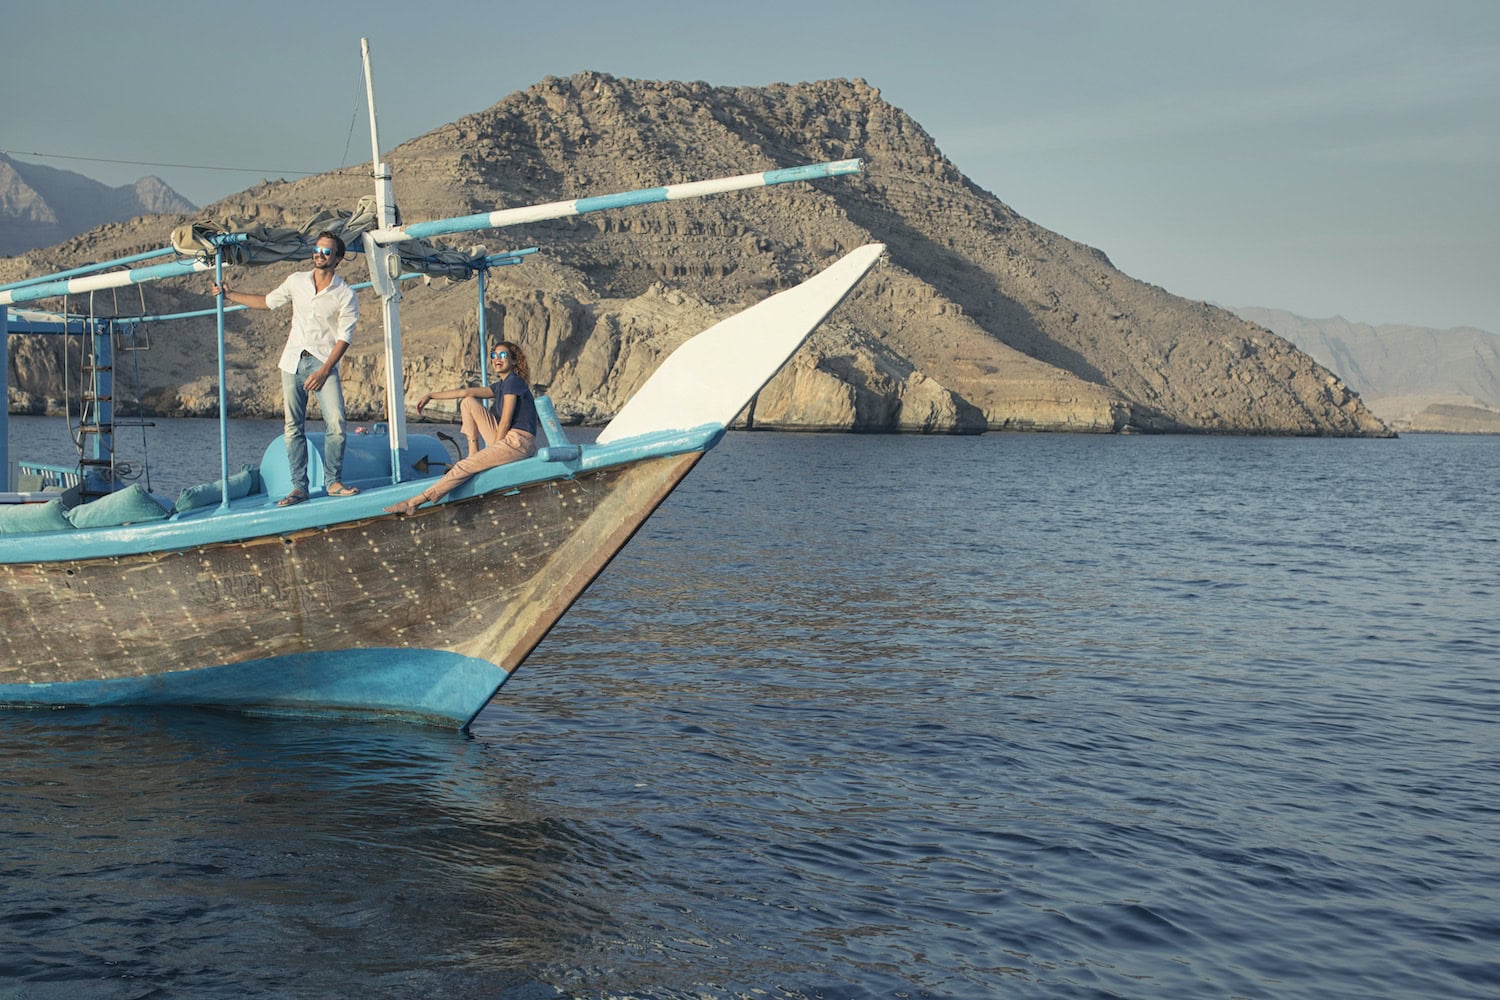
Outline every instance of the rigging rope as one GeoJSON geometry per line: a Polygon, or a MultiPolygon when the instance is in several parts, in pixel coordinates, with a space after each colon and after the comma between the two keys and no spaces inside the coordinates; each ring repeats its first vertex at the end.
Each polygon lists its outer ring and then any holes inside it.
{"type": "Polygon", "coordinates": [[[341,168],[348,165],[348,157],[354,131],[358,121],[360,109],[360,100],[364,86],[363,66],[361,62],[357,76],[357,87],[354,107],[351,117],[351,121],[341,162],[341,168]]]}

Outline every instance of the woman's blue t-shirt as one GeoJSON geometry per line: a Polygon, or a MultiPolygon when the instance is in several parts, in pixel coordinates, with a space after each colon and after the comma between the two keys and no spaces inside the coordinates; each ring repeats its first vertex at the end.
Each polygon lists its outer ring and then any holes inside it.
{"type": "Polygon", "coordinates": [[[510,395],[517,397],[510,427],[536,435],[538,431],[538,418],[534,398],[528,384],[516,373],[510,372],[502,381],[491,384],[494,397],[495,414],[498,419],[503,412],[503,396],[510,395]]]}

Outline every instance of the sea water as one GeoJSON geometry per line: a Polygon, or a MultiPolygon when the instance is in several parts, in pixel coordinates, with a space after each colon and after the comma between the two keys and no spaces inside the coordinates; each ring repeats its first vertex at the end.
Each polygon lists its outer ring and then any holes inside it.
{"type": "MultiPolygon", "coordinates": [[[[0,997],[1447,997],[1500,996],[1500,437],[1411,436],[1389,441],[996,434],[961,438],[730,434],[663,506],[464,735],[414,726],[254,719],[205,712],[125,710],[0,714],[0,997]]],[[[217,466],[217,432],[204,422],[168,422],[166,453],[205,451],[206,480],[217,466]]],[[[246,438],[276,426],[235,425],[246,438]]]]}

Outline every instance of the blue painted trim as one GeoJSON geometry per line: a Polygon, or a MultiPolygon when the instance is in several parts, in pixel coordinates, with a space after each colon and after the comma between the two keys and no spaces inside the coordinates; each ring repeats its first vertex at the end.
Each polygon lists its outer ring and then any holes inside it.
{"type": "Polygon", "coordinates": [[[433,236],[478,230],[491,227],[490,221],[492,212],[485,212],[463,216],[412,224],[400,227],[406,238],[413,239],[421,239],[433,236]]]}
{"type": "Polygon", "coordinates": [[[539,421],[545,438],[548,444],[556,446],[567,445],[570,441],[557,416],[555,407],[549,395],[544,394],[535,397],[534,402],[539,421]]]}
{"type": "Polygon", "coordinates": [[[578,214],[583,214],[588,212],[655,203],[668,200],[668,187],[663,186],[633,191],[578,199],[573,203],[578,214]]]}
{"type": "Polygon", "coordinates": [[[11,315],[6,322],[5,334],[34,334],[38,335],[59,334],[79,335],[89,331],[89,326],[86,320],[75,318],[60,318],[53,320],[37,320],[11,315]]]}
{"type": "MultiPolygon", "coordinates": [[[[390,485],[388,472],[379,480],[345,479],[363,491],[352,498],[331,498],[315,493],[310,501],[284,508],[274,506],[281,495],[272,488],[275,472],[262,468],[269,492],[232,500],[227,511],[218,507],[200,508],[159,521],[31,535],[0,535],[0,563],[57,562],[116,557],[150,552],[175,550],[323,528],[373,517],[389,517],[382,508],[415,493],[421,478],[390,485]]],[[[444,503],[493,492],[501,492],[649,459],[709,450],[721,440],[725,429],[716,423],[689,429],[654,432],[602,445],[582,445],[578,459],[551,463],[536,456],[481,472],[444,497],[444,503]]],[[[315,448],[309,434],[310,468],[315,448]]],[[[266,449],[270,457],[279,439],[266,449]]],[[[345,465],[349,469],[351,457],[346,449],[345,465]]]]}
{"type": "Polygon", "coordinates": [[[505,670],[486,661],[442,650],[373,648],[276,657],[133,678],[61,683],[0,684],[0,706],[36,708],[67,706],[195,706],[315,717],[376,716],[466,727],[509,677],[505,670]]]}
{"type": "Polygon", "coordinates": [[[764,175],[766,185],[772,185],[789,182],[815,179],[859,172],[862,162],[859,158],[827,163],[813,164],[767,171],[764,175]]]}
{"type": "Polygon", "coordinates": [[[534,402],[544,439],[549,443],[537,449],[537,457],[545,462],[569,462],[579,460],[581,453],[581,446],[571,443],[556,414],[555,408],[549,396],[544,394],[536,397],[534,402]]]}

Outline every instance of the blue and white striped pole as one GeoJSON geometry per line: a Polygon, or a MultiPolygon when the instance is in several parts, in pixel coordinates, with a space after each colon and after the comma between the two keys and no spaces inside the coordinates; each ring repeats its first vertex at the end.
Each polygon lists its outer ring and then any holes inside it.
{"type": "Polygon", "coordinates": [[[787,168],[712,180],[684,183],[510,209],[377,230],[370,234],[378,244],[387,244],[409,239],[421,239],[461,232],[504,227],[532,222],[575,216],[602,210],[702,197],[721,193],[856,173],[860,171],[862,162],[859,158],[787,168]]]}
{"type": "MultiPolygon", "coordinates": [[[[856,173],[861,172],[861,159],[848,159],[703,181],[685,183],[537,205],[374,230],[366,234],[380,245],[451,234],[575,216],[603,210],[694,198],[729,192],[856,173]]],[[[108,289],[211,270],[215,266],[212,262],[196,259],[62,280],[46,281],[0,292],[0,306],[108,289]]],[[[231,240],[240,234],[230,234],[223,239],[231,240]]]]}
{"type": "Polygon", "coordinates": [[[486,311],[487,270],[482,270],[476,275],[478,310],[477,322],[478,330],[479,364],[481,384],[487,387],[490,383],[488,360],[488,355],[486,311]]]}
{"type": "Polygon", "coordinates": [[[109,261],[92,263],[46,276],[21,280],[0,285],[0,291],[24,287],[52,280],[92,273],[126,264],[172,255],[177,252],[172,247],[168,247],[127,256],[109,261]]]}
{"type": "MultiPolygon", "coordinates": [[[[68,278],[63,276],[130,261],[163,255],[160,250],[103,264],[91,265],[28,282],[11,285],[0,291],[0,306],[39,300],[45,298],[76,295],[212,270],[220,266],[215,262],[201,259],[179,260],[151,266],[68,278]]],[[[248,235],[241,233],[227,233],[214,238],[219,248],[227,244],[248,242],[248,235]]]]}
{"type": "Polygon", "coordinates": [[[0,292],[0,306],[35,301],[52,297],[76,295],[135,284],[144,284],[152,281],[211,270],[215,267],[212,262],[195,259],[74,278],[42,282],[0,292]]]}

